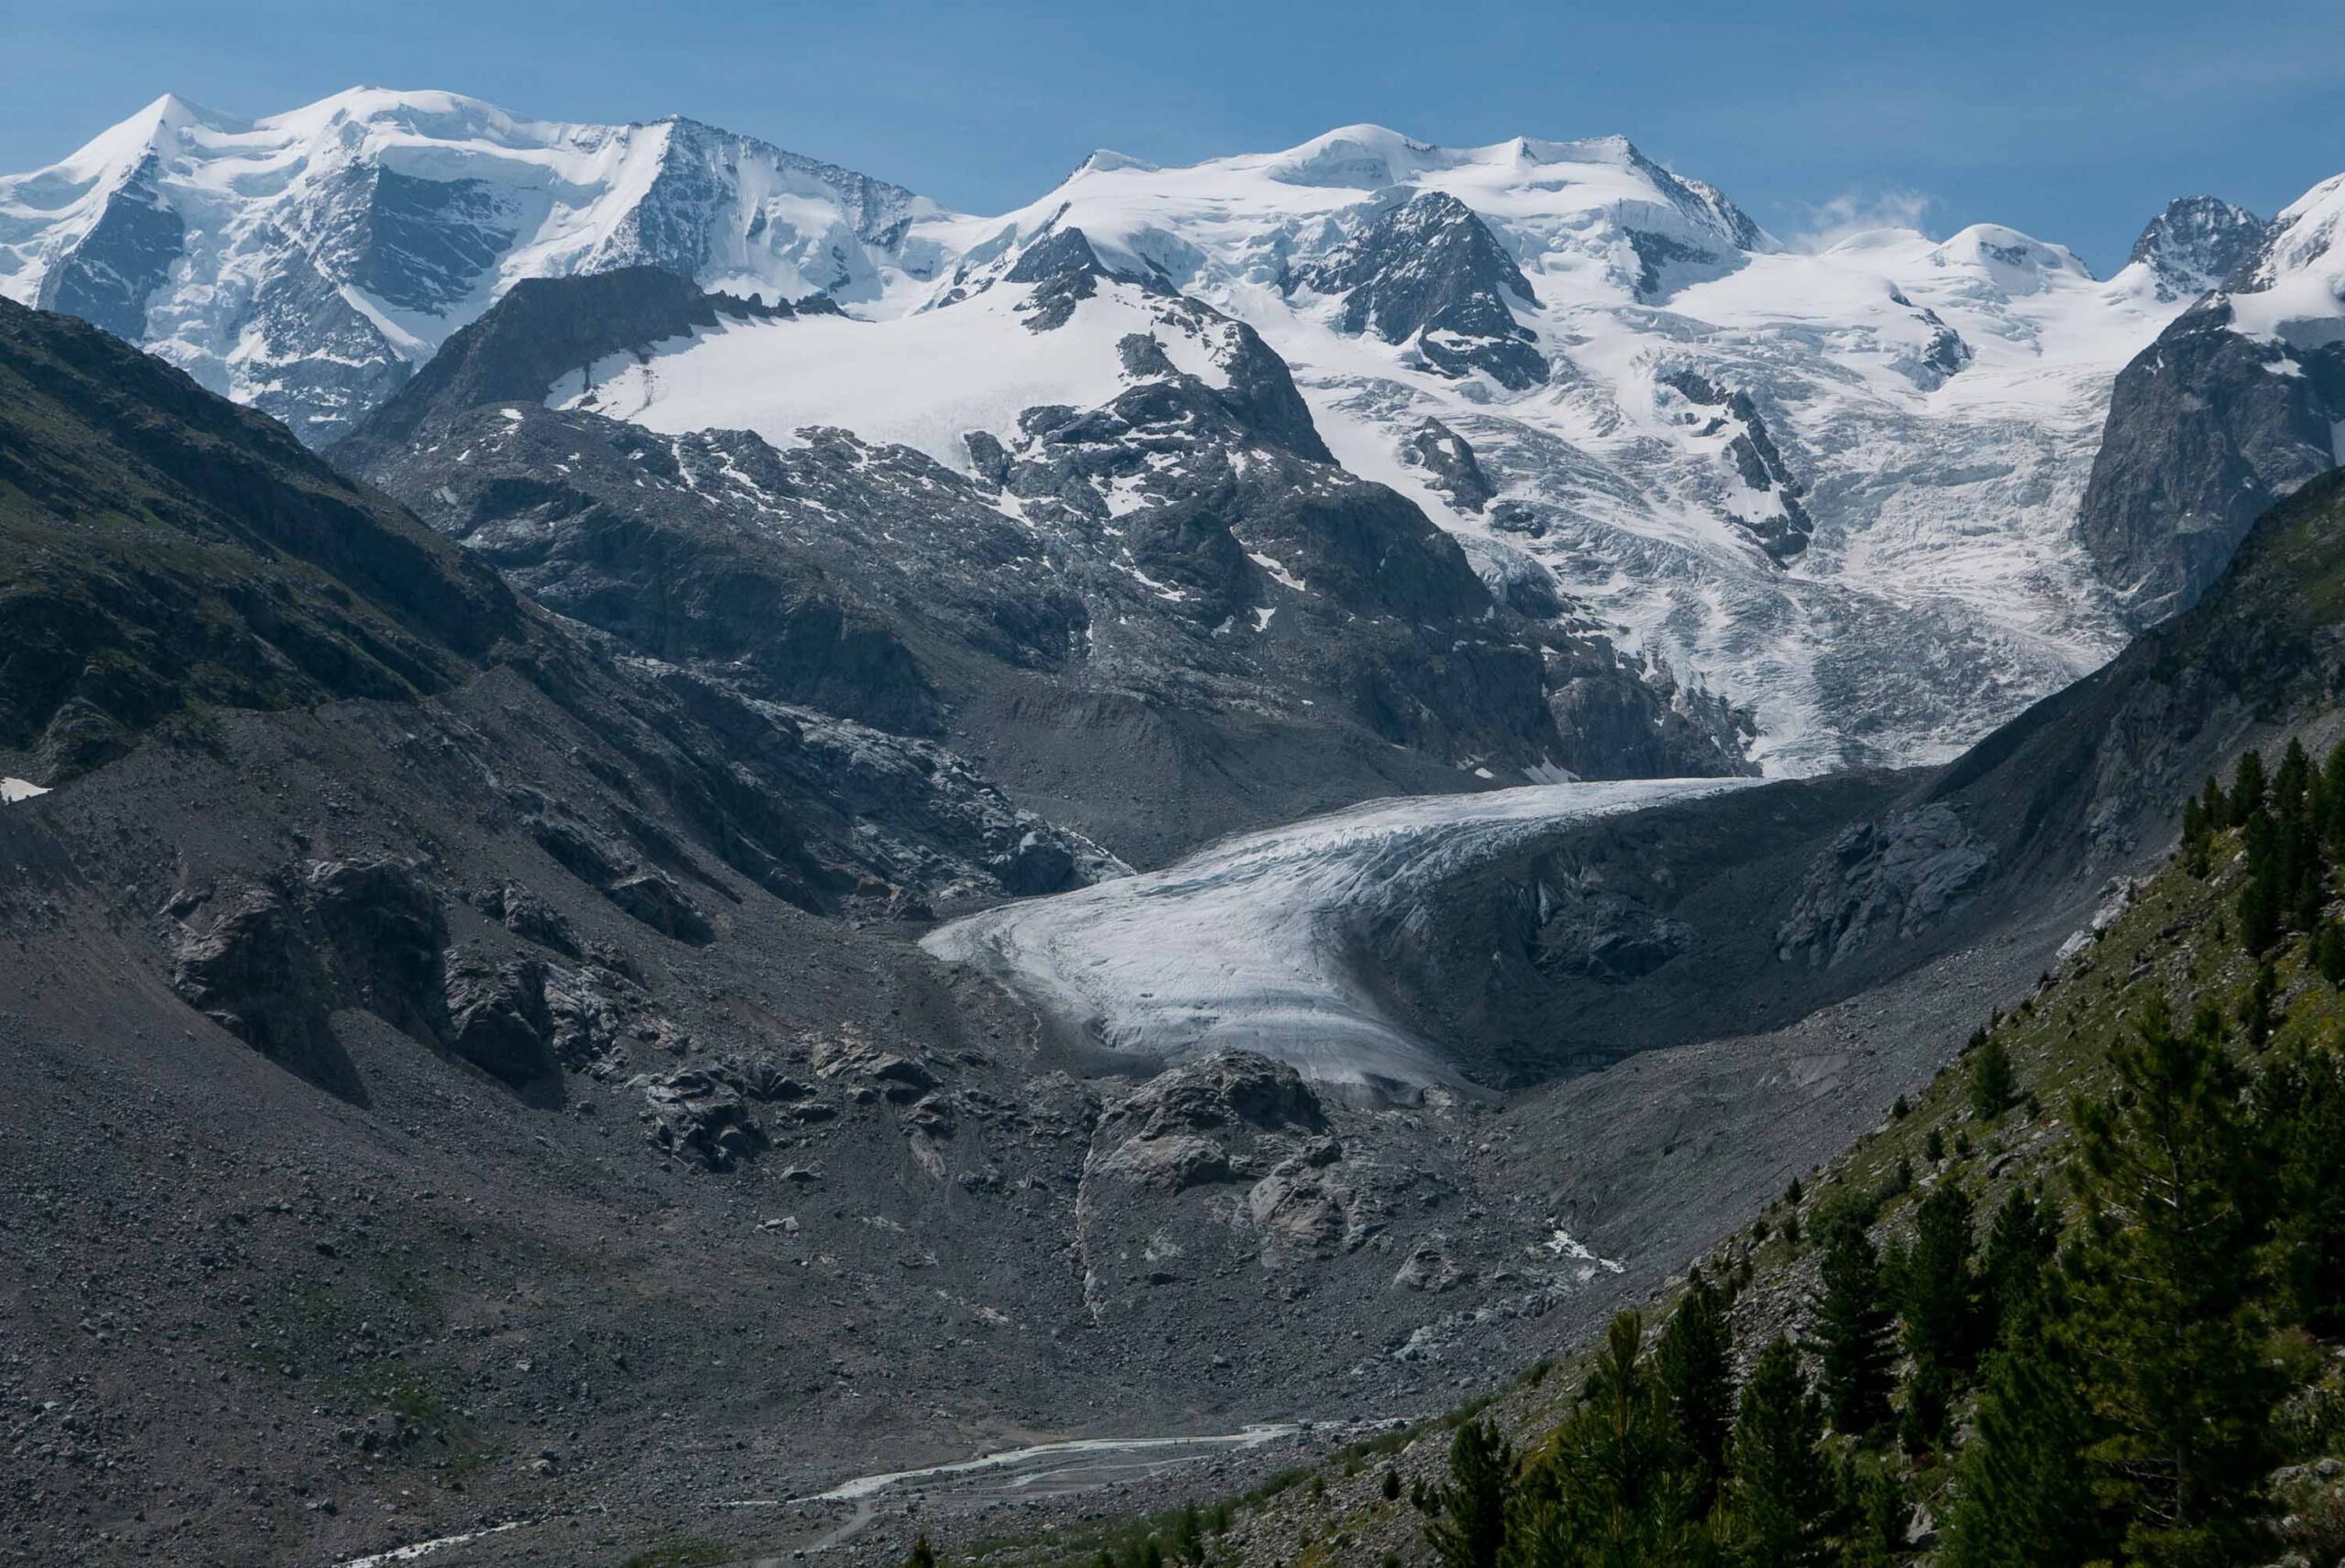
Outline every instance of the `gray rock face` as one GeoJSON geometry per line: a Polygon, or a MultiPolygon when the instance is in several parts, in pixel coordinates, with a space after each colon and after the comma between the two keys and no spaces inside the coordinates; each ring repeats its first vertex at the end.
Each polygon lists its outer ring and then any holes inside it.
{"type": "Polygon", "coordinates": [[[1429,365],[1455,377],[1480,370],[1510,390],[1522,390],[1545,381],[1550,369],[1529,331],[1515,321],[1508,299],[1536,302],[1531,286],[1486,223],[1461,201],[1443,192],[1423,192],[1385,213],[1358,236],[1291,280],[1323,294],[1345,295],[1344,329],[1356,333],[1371,328],[1389,343],[1415,343],[1429,365]]]}
{"type": "Polygon", "coordinates": [[[2156,273],[2160,299],[2192,299],[2220,285],[2253,257],[2269,233],[2269,223],[2245,209],[2209,195],[2193,195],[2176,199],[2145,226],[2130,253],[2129,262],[2148,264],[2156,273]]]}
{"type": "Polygon", "coordinates": [[[2220,572],[2258,516],[2304,483],[2337,465],[2336,427],[2345,419],[2345,339],[2302,346],[2252,338],[2233,330],[2230,297],[2217,293],[2186,312],[2120,374],[2078,523],[2078,536],[2137,625],[2148,625],[2191,605],[2220,572]]]}
{"type": "Polygon", "coordinates": [[[1461,512],[1479,514],[1497,492],[1482,470],[1471,445],[1440,420],[1427,417],[1402,443],[1402,462],[1425,470],[1430,483],[1461,512]]]}
{"type": "Polygon", "coordinates": [[[514,194],[476,179],[434,180],[408,175],[378,165],[354,165],[336,181],[322,212],[316,263],[395,306],[435,313],[472,295],[517,237],[514,194]]]}
{"type": "Polygon", "coordinates": [[[551,1047],[554,1029],[546,993],[547,964],[528,959],[497,964],[480,955],[467,953],[449,964],[446,1003],[449,1016],[449,1044],[456,1054],[507,1083],[518,1087],[555,1071],[556,1063],[551,1047]]]}
{"type": "Polygon", "coordinates": [[[753,1117],[740,1088],[725,1073],[696,1068],[683,1068],[635,1079],[649,1110],[645,1140],[660,1151],[713,1171],[730,1171],[766,1148],[769,1140],[753,1117]]]}
{"type": "Polygon", "coordinates": [[[151,152],[129,179],[107,201],[103,213],[71,255],[44,277],[37,303],[42,308],[81,317],[135,344],[144,340],[148,299],[165,283],[184,245],[185,223],[164,201],[155,186],[160,159],[151,152]]]}
{"type": "Polygon", "coordinates": [[[386,858],[315,863],[299,874],[288,871],[271,881],[202,891],[176,899],[169,911],[174,986],[182,998],[263,1052],[333,1092],[349,1094],[356,1083],[326,1023],[336,1008],[358,1007],[436,1046],[449,1038],[445,957],[448,928],[437,892],[414,864],[386,858]]]}
{"type": "Polygon", "coordinates": [[[1951,808],[1933,803],[1880,822],[1856,822],[1840,833],[1811,869],[1800,896],[1776,933],[1779,957],[1825,968],[1886,942],[1907,940],[1953,912],[1985,883],[1994,863],[1990,848],[1972,834],[1951,808]]]}
{"type": "Polygon", "coordinates": [[[1248,1051],[1219,1051],[1168,1069],[1102,1116],[1103,1130],[1129,1129],[1129,1136],[1145,1141],[1220,1129],[1316,1133],[1325,1127],[1325,1116],[1314,1093],[1292,1066],[1248,1051]]]}
{"type": "Polygon", "coordinates": [[[1774,441],[1753,399],[1745,391],[1723,388],[1696,371],[1681,369],[1656,374],[1656,382],[1672,388],[1707,413],[1711,434],[1732,428],[1727,452],[1744,486],[1773,507],[1746,515],[1729,511],[1729,520],[1750,536],[1772,561],[1783,565],[1806,551],[1816,526],[1802,502],[1807,488],[1793,472],[1774,441]]]}
{"type": "MultiPolygon", "coordinates": [[[[825,191],[860,246],[833,245],[806,281],[826,293],[852,293],[873,285],[877,276],[871,251],[888,252],[900,244],[907,221],[920,203],[913,191],[681,116],[667,120],[668,134],[658,170],[645,195],[601,247],[598,267],[656,266],[690,279],[719,261],[745,162],[769,163],[785,181],[825,191]]],[[[747,241],[756,243],[775,218],[762,205],[750,214],[747,241]]]]}

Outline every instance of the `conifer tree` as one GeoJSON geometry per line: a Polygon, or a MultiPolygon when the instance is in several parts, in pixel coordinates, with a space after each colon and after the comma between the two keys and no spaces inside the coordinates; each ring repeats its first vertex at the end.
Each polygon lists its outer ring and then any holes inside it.
{"type": "Polygon", "coordinates": [[[1511,1568],[1579,1568],[1583,1564],[1656,1565],[1682,1562],[1693,1546],[1698,1522],[1663,1389],[1644,1350],[1642,1320],[1633,1311],[1616,1316],[1576,1406],[1554,1435],[1510,1525],[1508,1556],[1511,1568]]]}
{"type": "Polygon", "coordinates": [[[1821,1403],[1808,1389],[1796,1350],[1780,1335],[1759,1356],[1741,1397],[1733,1441],[1731,1469],[1723,1520],[1727,1541],[1735,1561],[1751,1568],[1808,1568],[1831,1562],[1830,1540],[1835,1531],[1832,1477],[1819,1446],[1825,1420],[1821,1403]]]}
{"type": "Polygon", "coordinates": [[[1904,1558],[1910,1503],[1896,1475],[1872,1455],[1849,1454],[1838,1468],[1838,1513],[1846,1524],[1839,1554],[1840,1568],[1892,1568],[1904,1558]]]}
{"type": "Polygon", "coordinates": [[[1862,1437],[1879,1429],[1890,1416],[1888,1395],[1892,1384],[1892,1320],[1883,1296],[1878,1256],[1862,1225],[1846,1225],[1834,1229],[1819,1268],[1823,1290],[1816,1304],[1816,1339],[1821,1365],[1820,1384],[1835,1431],[1862,1437]]]}
{"type": "Polygon", "coordinates": [[[924,1531],[918,1535],[906,1561],[906,1568],[936,1568],[937,1557],[924,1531]]]}
{"type": "Polygon", "coordinates": [[[2345,739],[2340,739],[2331,749],[2323,768],[2319,794],[2320,808],[2318,824],[2325,841],[2333,846],[2345,844],[2345,739]]]}
{"type": "Polygon", "coordinates": [[[1186,1501],[1176,1518],[1172,1538],[1172,1555],[1178,1562],[1193,1565],[1203,1563],[1206,1552],[1203,1519],[1194,1501],[1186,1501]]]}
{"type": "Polygon", "coordinates": [[[2260,752],[2251,749],[2241,756],[2237,765],[2226,811],[2227,819],[2233,826],[2243,822],[2250,814],[2263,808],[2267,792],[2265,772],[2260,752]]]}
{"type": "Polygon", "coordinates": [[[2221,833],[2234,825],[2229,817],[2228,801],[2220,786],[2215,778],[2209,776],[2199,797],[2200,806],[2210,833],[2221,833]]]}
{"type": "Polygon", "coordinates": [[[1960,1453],[1944,1558],[1947,1568],[2077,1568],[2113,1557],[2114,1530],[2098,1505],[2083,1456],[2103,1435],[2082,1392],[2082,1370],[2051,1327],[2054,1315],[2029,1309],[2027,1324],[2016,1327],[1987,1366],[1974,1432],[1960,1453]]]}
{"type": "Polygon", "coordinates": [[[1975,1279],[1972,1264],[1972,1200],[1958,1183],[1949,1179],[1934,1189],[1916,1207],[1914,1246],[1903,1278],[1903,1308],[1907,1352],[1918,1361],[1932,1361],[1954,1377],[1968,1369],[1974,1356],[1975,1279]]]}
{"type": "Polygon", "coordinates": [[[2321,920],[2315,928],[2309,956],[2314,968],[2332,985],[2345,985],[2345,924],[2333,916],[2321,920]]]}
{"type": "Polygon", "coordinates": [[[1981,1297],[1985,1318],[1980,1326],[1981,1345],[1998,1340],[2005,1327],[2020,1321],[2021,1314],[2034,1298],[2056,1248],[2057,1216],[2046,1212],[2024,1188],[2012,1191],[1995,1213],[1983,1251],[1980,1270],[1981,1297]]]}
{"type": "Polygon", "coordinates": [[[1507,1541],[1507,1517],[1516,1481],[1512,1447],[1492,1424],[1476,1419],[1459,1425],[1449,1450],[1449,1481],[1435,1489],[1435,1515],[1424,1527],[1427,1539],[1443,1568],[1494,1568],[1507,1541]]]}
{"type": "Polygon", "coordinates": [[[1945,1366],[1934,1361],[1916,1361],[1904,1381],[1904,1398],[1898,1420],[1898,1443],[1907,1454],[1917,1457],[1936,1452],[1946,1433],[1953,1396],[1953,1381],[1945,1366]]]}
{"type": "Polygon", "coordinates": [[[1970,1073],[1969,1096],[1974,1115],[1982,1122],[1993,1122],[2018,1097],[2019,1087],[2007,1046],[2001,1031],[1991,1032],[1973,1055],[1970,1073]]]}
{"type": "Polygon", "coordinates": [[[1728,1294],[1697,1267],[1690,1272],[1686,1292],[1659,1339],[1654,1362],[1685,1468],[1695,1493],[1694,1508],[1706,1514],[1724,1479],[1734,1412],[1731,1312],[1728,1294]]]}
{"type": "Polygon", "coordinates": [[[2182,863],[2188,875],[2203,880],[2210,870],[2210,850],[2212,834],[2204,803],[2195,796],[2186,803],[2183,813],[2179,845],[2182,863]]]}
{"type": "Polygon", "coordinates": [[[2272,780],[2271,793],[2274,813],[2284,819],[2303,813],[2308,803],[2308,795],[2313,784],[2310,762],[2299,741],[2292,736],[2272,780]]]}
{"type": "Polygon", "coordinates": [[[2276,989],[2276,976],[2273,965],[2267,960],[2259,964],[2239,1013],[2241,1032],[2251,1049],[2261,1050],[2268,1040],[2273,1027],[2272,1004],[2276,989]]]}
{"type": "Polygon", "coordinates": [[[2277,1263],[2291,1314],[2315,1334],[2328,1338],[2345,1332],[2345,1056],[2334,1046],[2296,1050],[2268,1069],[2256,1092],[2278,1186],[2277,1263]]]}
{"type": "Polygon", "coordinates": [[[2124,1552],[2135,1561],[2185,1565],[2256,1560],[2252,1524],[2260,1484],[2272,1461],[2271,1415],[2282,1386],[2264,1350],[2270,1289],[2262,1262],[2272,1207],[2268,1169],[2241,1111],[2241,1074],[2224,1051],[2220,1015],[2202,1007],[2187,1030],[2176,1029],[2162,997],[2154,997],[2109,1054],[2117,1086],[2107,1095],[2076,1102],[2079,1159],[2071,1166],[2087,1220],[2075,1264],[2077,1314],[2090,1402],[2109,1433],[2089,1450],[2104,1498],[2126,1521],[2124,1552]]]}
{"type": "Polygon", "coordinates": [[[2244,814],[2241,830],[2245,846],[2246,872],[2237,897],[2236,908],[2241,942],[2251,954],[2263,955],[2277,939],[2285,909],[2279,828],[2269,813],[2258,807],[2244,814]]]}

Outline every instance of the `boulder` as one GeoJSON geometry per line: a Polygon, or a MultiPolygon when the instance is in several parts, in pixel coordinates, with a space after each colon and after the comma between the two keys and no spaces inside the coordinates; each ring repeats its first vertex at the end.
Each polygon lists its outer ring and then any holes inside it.
{"type": "Polygon", "coordinates": [[[532,959],[498,964],[478,955],[465,954],[449,967],[445,1005],[450,1022],[449,1044],[454,1053],[516,1088],[554,1072],[553,1026],[546,992],[547,965],[532,959]]]}
{"type": "Polygon", "coordinates": [[[1238,1180],[1228,1151],[1216,1141],[1193,1135],[1180,1134],[1157,1138],[1135,1138],[1125,1141],[1098,1164],[1097,1170],[1171,1195],[1197,1186],[1238,1180]]]}
{"type": "Polygon", "coordinates": [[[661,1074],[643,1074],[631,1082],[644,1093],[651,1118],[646,1139],[655,1148],[714,1171],[730,1171],[762,1150],[769,1142],[737,1088],[720,1073],[688,1067],[661,1074]]]}

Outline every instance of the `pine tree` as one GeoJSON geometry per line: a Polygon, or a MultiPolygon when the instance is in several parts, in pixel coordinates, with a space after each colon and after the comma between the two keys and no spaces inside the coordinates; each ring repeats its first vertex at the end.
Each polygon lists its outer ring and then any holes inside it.
{"type": "Polygon", "coordinates": [[[2319,783],[2299,742],[2292,739],[2274,783],[2273,797],[2278,850],[2278,898],[2286,922],[2299,930],[2312,930],[2328,900],[2329,877],[2317,811],[2319,783]]]}
{"type": "Polygon", "coordinates": [[[1917,1457],[1936,1452],[1945,1435],[1953,1395],[1953,1380],[1946,1367],[1935,1361],[1915,1361],[1905,1380],[1903,1403],[1899,1412],[1898,1443],[1909,1454],[1917,1457]]]}
{"type": "Polygon", "coordinates": [[[2315,926],[2308,956],[2312,965],[2332,986],[2345,985],[2345,924],[2333,916],[2322,920],[2315,926]]]}
{"type": "Polygon", "coordinates": [[[2325,841],[2332,845],[2345,844],[2345,739],[2340,739],[2331,749],[2323,769],[2319,795],[2320,809],[2318,824],[2325,841]]]}
{"type": "Polygon", "coordinates": [[[2232,787],[2227,803],[2226,817],[2233,826],[2243,822],[2249,814],[2263,808],[2267,795],[2265,773],[2260,752],[2251,749],[2241,756],[2237,765],[2232,787]]]}
{"type": "Polygon", "coordinates": [[[2244,814],[2241,830],[2246,850],[2246,874],[2237,896],[2236,907],[2241,942],[2251,954],[2261,955],[2277,940],[2285,907],[2282,871],[2279,827],[2269,813],[2258,808],[2244,814]]]}
{"type": "Polygon", "coordinates": [[[1577,1568],[1581,1564],[1662,1564],[1682,1561],[1693,1545],[1698,1519],[1690,1479],[1677,1463],[1680,1453],[1663,1389],[1643,1348],[1642,1319],[1633,1312],[1616,1316],[1576,1408],[1556,1432],[1522,1491],[1524,1499],[1510,1524],[1510,1568],[1577,1568]]]}
{"type": "Polygon", "coordinates": [[[2183,813],[2179,845],[2182,863],[2187,874],[2202,880],[2209,872],[2212,835],[2205,805],[2196,797],[2186,802],[2183,813]]]}
{"type": "Polygon", "coordinates": [[[1836,1527],[1832,1477],[1819,1445],[1825,1422],[1821,1403],[1808,1389],[1795,1348],[1781,1335],[1760,1355],[1742,1394],[1733,1440],[1731,1470],[1722,1523],[1734,1560],[1751,1568],[1807,1568],[1831,1562],[1830,1541],[1836,1527]]]}
{"type": "Polygon", "coordinates": [[[2283,819],[2303,813],[2307,804],[2313,779],[2310,762],[2298,739],[2291,737],[2281,763],[2273,777],[2271,791],[2274,811],[2283,819]]]}
{"type": "Polygon", "coordinates": [[[1975,1353],[1975,1279],[1971,1264],[1973,1204],[1969,1195],[1955,1181],[1947,1180],[1932,1191],[1916,1207],[1914,1247],[1903,1274],[1902,1301],[1907,1351],[1918,1362],[1934,1362],[1952,1378],[1969,1368],[1975,1353]]]}
{"type": "Polygon", "coordinates": [[[1990,1034],[1974,1054],[1970,1073],[1969,1095],[1974,1115],[1982,1122],[1992,1122],[2018,1097],[2019,1087],[2007,1046],[2000,1030],[1990,1034]]]}
{"type": "Polygon", "coordinates": [[[906,1561],[906,1568],[936,1568],[937,1558],[926,1534],[922,1532],[918,1535],[906,1561]]]}
{"type": "Polygon", "coordinates": [[[2202,1007],[2187,1030],[2176,1030],[2162,997],[2154,997],[2109,1054],[2117,1086],[2105,1096],[2075,1103],[2079,1154],[2072,1169],[2087,1221],[2076,1260],[2078,1313],[2091,1404],[2110,1432],[2089,1451],[2103,1497],[2126,1520],[2125,1553],[2138,1562],[2181,1564],[2220,1563],[2252,1557],[2258,1487],[2272,1461],[2271,1415],[2283,1387],[2263,1349],[2271,1290],[2261,1260],[2273,1211],[2268,1169],[2241,1108],[2242,1075],[2224,1052],[2220,1015],[2202,1007]]]}
{"type": "Polygon", "coordinates": [[[1837,1226],[1819,1267],[1823,1290],[1816,1302],[1815,1334],[1821,1367],[1820,1384],[1835,1430],[1862,1438],[1883,1425],[1889,1417],[1888,1393],[1892,1384],[1892,1318],[1883,1298],[1878,1256],[1862,1225],[1837,1226]]]}
{"type": "Polygon", "coordinates": [[[2260,963],[2240,1011],[2239,1022],[2241,1034],[2250,1049],[2260,1051],[2269,1040],[2273,1026],[2272,1005],[2276,990],[2276,975],[2269,960],[2260,963]]]}
{"type": "Polygon", "coordinates": [[[1690,1273],[1686,1291],[1660,1338],[1655,1354],[1655,1366],[1685,1467],[1695,1491],[1694,1508],[1706,1514],[1724,1480],[1734,1411],[1732,1312],[1726,1290],[1710,1281],[1697,1266],[1690,1273]]]}
{"type": "Polygon", "coordinates": [[[1960,1453],[1944,1558],[1947,1568],[2077,1568],[2114,1556],[2114,1531],[2097,1503],[2083,1456],[2103,1435],[2081,1391],[2082,1370],[2052,1330],[2052,1315],[2029,1309],[2025,1326],[2016,1326],[1987,1367],[1973,1433],[1960,1453]]]}
{"type": "Polygon", "coordinates": [[[2037,1294],[2045,1269],[2052,1261],[2057,1244],[2057,1217],[2039,1205],[2026,1190],[2012,1191],[1994,1215],[1983,1251],[1980,1273],[1984,1313],[1980,1337],[1982,1344],[1999,1341],[2006,1325],[2014,1324],[2037,1294]]]}
{"type": "Polygon", "coordinates": [[[1846,1521],[1839,1556],[1840,1568],[1891,1568],[1903,1560],[1911,1505],[1896,1475],[1873,1456],[1849,1454],[1839,1466],[1836,1476],[1839,1516],[1846,1521]]]}
{"type": "Polygon", "coordinates": [[[2345,1332],[2345,1055],[2333,1046],[2296,1050],[2268,1068],[2255,1093],[2278,1185],[2277,1264],[2292,1314],[2315,1334],[2329,1338],[2345,1332]]]}
{"type": "Polygon", "coordinates": [[[2234,825],[2229,816],[2228,802],[2220,786],[2215,778],[2209,776],[2199,798],[2200,805],[2209,832],[2219,833],[2234,825]]]}
{"type": "MultiPolygon", "coordinates": [[[[1172,1538],[1172,1556],[1179,1562],[1194,1565],[1203,1563],[1206,1550],[1202,1516],[1194,1501],[1186,1501],[1176,1518],[1172,1538]]],[[[1397,1493],[1397,1477],[1393,1477],[1394,1489],[1397,1493]]]]}
{"type": "Polygon", "coordinates": [[[1516,1482],[1514,1456],[1511,1446],[1494,1425],[1476,1419],[1459,1425],[1449,1452],[1449,1482],[1434,1489],[1435,1516],[1425,1525],[1426,1537],[1443,1568],[1494,1568],[1507,1541],[1507,1515],[1516,1482]]]}

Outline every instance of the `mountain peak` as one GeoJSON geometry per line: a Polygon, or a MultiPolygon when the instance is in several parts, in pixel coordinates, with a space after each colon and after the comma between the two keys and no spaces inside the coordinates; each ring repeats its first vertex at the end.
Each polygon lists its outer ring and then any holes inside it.
{"type": "Polygon", "coordinates": [[[1374,190],[1399,183],[1449,161],[1441,147],[1414,140],[1386,127],[1369,123],[1338,127],[1271,157],[1265,169],[1271,178],[1285,184],[1374,190]]]}
{"type": "Polygon", "coordinates": [[[2244,208],[2212,196],[2200,194],[2176,198],[2145,225],[2129,255],[2129,262],[2148,266],[2155,276],[2160,299],[2192,299],[2220,284],[2259,248],[2271,225],[2244,208]]]}
{"type": "Polygon", "coordinates": [[[1144,173],[1162,173],[1162,166],[1146,159],[1104,147],[1095,149],[1079,167],[1076,172],[1107,173],[1129,169],[1144,173]]]}

